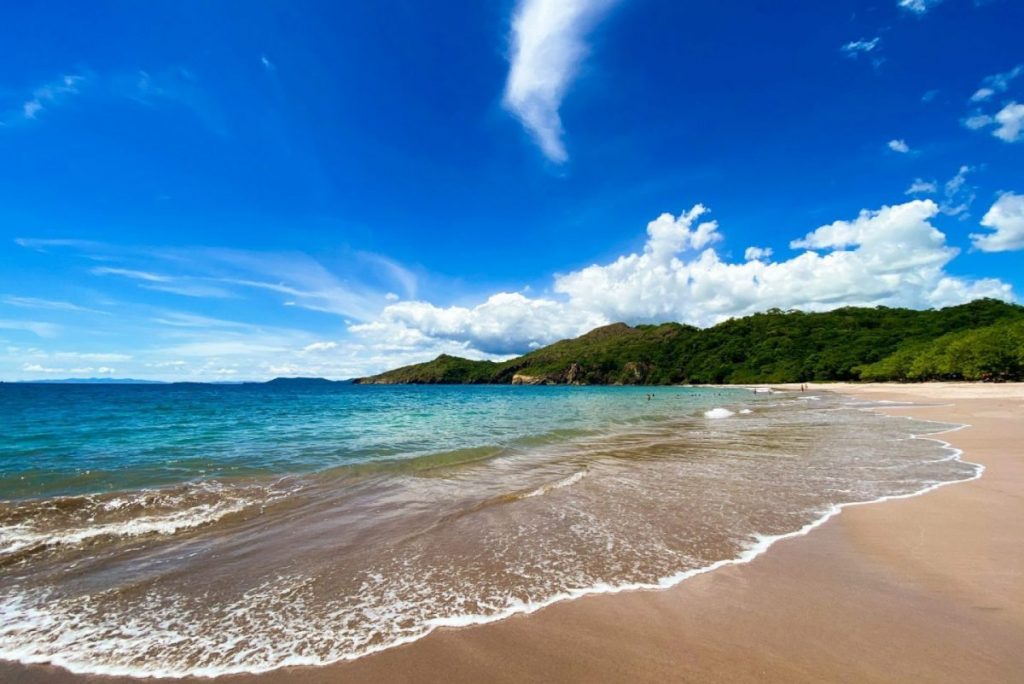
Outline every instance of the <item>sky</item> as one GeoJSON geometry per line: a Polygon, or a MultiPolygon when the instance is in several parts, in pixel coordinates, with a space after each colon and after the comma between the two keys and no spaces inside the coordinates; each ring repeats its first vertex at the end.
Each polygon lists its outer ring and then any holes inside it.
{"type": "Polygon", "coordinates": [[[1019,302],[1024,292],[1024,4],[1016,0],[911,0],[694,3],[671,0],[501,0],[494,2],[137,2],[8,3],[0,13],[0,248],[0,380],[87,377],[233,381],[302,374],[347,379],[446,354],[499,360],[606,324],[675,321],[702,326],[774,307],[819,311],[848,305],[935,308],[990,297],[1019,302]]]}

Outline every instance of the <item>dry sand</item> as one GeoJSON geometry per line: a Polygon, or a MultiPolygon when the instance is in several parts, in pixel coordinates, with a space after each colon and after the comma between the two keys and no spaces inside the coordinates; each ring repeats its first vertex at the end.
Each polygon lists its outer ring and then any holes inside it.
{"type": "MultiPolygon", "coordinates": [[[[964,458],[987,466],[982,479],[944,487],[918,497],[850,508],[806,536],[783,540],[749,564],[727,567],[683,582],[674,589],[588,597],[489,625],[435,632],[420,641],[351,662],[322,668],[284,670],[257,677],[228,677],[249,684],[302,684],[318,682],[950,682],[1011,682],[1024,680],[1024,385],[843,385],[811,386],[865,398],[911,401],[935,406],[885,409],[891,413],[972,425],[941,437],[965,451],[964,458]]],[[[54,668],[1,666],[0,681],[15,683],[113,681],[102,677],[76,677],[54,668]]]]}

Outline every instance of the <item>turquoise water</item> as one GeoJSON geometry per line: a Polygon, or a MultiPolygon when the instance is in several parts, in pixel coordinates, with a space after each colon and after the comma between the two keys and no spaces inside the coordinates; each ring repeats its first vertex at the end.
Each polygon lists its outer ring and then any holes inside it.
{"type": "Polygon", "coordinates": [[[149,677],[188,677],[260,672],[293,665],[315,666],[355,658],[420,638],[436,628],[488,622],[585,594],[670,586],[703,569],[752,558],[781,536],[797,533],[849,503],[912,494],[979,474],[937,441],[911,438],[946,427],[874,414],[863,404],[830,394],[756,394],[740,389],[488,386],[336,386],[92,386],[0,385],[0,659],[62,666],[74,672],[149,677]]]}
{"type": "Polygon", "coordinates": [[[289,387],[271,385],[54,385],[0,384],[0,425],[4,426],[0,449],[0,499],[39,497],[151,487],[202,479],[306,472],[342,466],[450,454],[454,458],[487,455],[487,447],[506,447],[534,439],[552,438],[693,412],[716,403],[751,395],[743,390],[653,389],[630,387],[470,386],[366,386],[342,384],[289,387]]]}
{"type": "Polygon", "coordinates": [[[0,499],[47,497],[156,486],[198,479],[306,472],[349,465],[418,458],[430,455],[486,455],[486,448],[509,446],[531,438],[556,437],[694,412],[720,401],[751,394],[740,390],[702,390],[687,388],[581,387],[465,386],[367,386],[342,384],[293,387],[266,385],[0,385],[0,422],[4,433],[0,448],[0,499]]]}

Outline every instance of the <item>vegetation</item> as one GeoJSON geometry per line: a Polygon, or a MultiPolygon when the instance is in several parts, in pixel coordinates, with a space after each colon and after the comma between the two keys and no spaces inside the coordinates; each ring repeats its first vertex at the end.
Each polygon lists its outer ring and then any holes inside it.
{"type": "Polygon", "coordinates": [[[363,383],[463,383],[634,384],[713,383],[955,379],[996,381],[1024,379],[1024,307],[986,299],[959,306],[927,311],[881,307],[869,308],[848,307],[824,313],[772,310],[702,329],[674,323],[630,326],[620,323],[598,328],[576,339],[564,340],[503,363],[469,360],[443,355],[432,361],[357,380],[363,383]]]}

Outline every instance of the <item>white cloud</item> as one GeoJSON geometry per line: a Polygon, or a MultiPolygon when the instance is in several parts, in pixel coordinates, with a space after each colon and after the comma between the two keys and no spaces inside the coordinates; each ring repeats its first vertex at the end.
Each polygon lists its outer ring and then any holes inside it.
{"type": "Polygon", "coordinates": [[[319,352],[332,350],[338,347],[337,342],[331,341],[321,341],[308,344],[303,349],[304,352],[319,352]]]}
{"type": "Polygon", "coordinates": [[[554,296],[530,298],[520,293],[499,292],[475,306],[440,307],[423,301],[397,303],[386,307],[377,321],[350,327],[350,332],[364,339],[401,341],[409,350],[422,350],[416,360],[428,358],[438,342],[457,343],[477,352],[510,354],[585,332],[593,327],[615,321],[631,323],[673,321],[704,325],[774,307],[825,310],[845,305],[931,307],[963,302],[982,296],[1012,299],[1011,286],[995,279],[973,280],[949,276],[944,268],[959,252],[930,221],[941,212],[933,200],[915,200],[873,211],[863,211],[854,219],[824,225],[790,244],[803,252],[788,259],[770,262],[768,253],[747,250],[745,263],[725,262],[710,244],[721,236],[713,222],[696,223],[706,210],[699,205],[675,218],[666,214],[649,223],[644,251],[554,277],[554,296]]]}
{"type": "Polygon", "coordinates": [[[906,195],[919,194],[934,194],[938,190],[936,182],[933,180],[925,180],[920,178],[916,178],[905,192],[906,195]]]}
{"type": "Polygon", "coordinates": [[[168,276],[137,270],[109,267],[97,267],[90,270],[92,274],[101,276],[106,275],[114,275],[136,280],[140,280],[148,282],[159,283],[171,282],[174,279],[168,276]]]}
{"type": "Polygon", "coordinates": [[[987,100],[993,96],[995,92],[992,88],[984,87],[979,89],[971,96],[970,101],[975,102],[979,102],[987,100]]]}
{"type": "Polygon", "coordinates": [[[22,103],[20,117],[27,120],[35,120],[45,108],[58,103],[68,97],[79,93],[79,86],[84,80],[84,76],[69,74],[62,76],[57,80],[34,89],[30,98],[22,103]]]}
{"type": "Polygon", "coordinates": [[[903,154],[910,152],[910,148],[908,144],[902,139],[893,139],[888,142],[887,145],[890,150],[903,154]]]}
{"type": "Polygon", "coordinates": [[[547,158],[556,163],[562,163],[569,159],[563,141],[563,128],[558,108],[588,51],[584,36],[615,0],[520,0],[512,21],[510,66],[503,99],[505,107],[518,118],[533,136],[547,158]]]}
{"type": "Polygon", "coordinates": [[[272,62],[269,59],[266,55],[261,55],[260,60],[262,65],[268,72],[272,72],[276,70],[276,65],[272,62]]]}
{"type": "Polygon", "coordinates": [[[965,127],[972,130],[978,130],[986,127],[994,123],[994,118],[988,115],[979,113],[971,116],[963,120],[965,127]]]}
{"type": "Polygon", "coordinates": [[[898,0],[898,6],[903,9],[919,15],[923,15],[931,9],[941,3],[943,0],[898,0]]]}
{"type": "Polygon", "coordinates": [[[773,250],[770,248],[764,248],[753,246],[746,248],[744,254],[744,258],[748,261],[769,259],[773,254],[773,250]]]}
{"type": "Polygon", "coordinates": [[[66,372],[63,368],[45,367],[39,364],[24,364],[22,368],[23,371],[33,373],[45,373],[49,374],[66,372]]]}
{"type": "Polygon", "coordinates": [[[879,36],[871,39],[863,39],[850,42],[842,46],[841,51],[851,58],[856,58],[860,55],[870,53],[878,49],[881,39],[879,36]]]}
{"type": "Polygon", "coordinates": [[[4,319],[0,319],[0,329],[27,331],[32,333],[39,337],[45,338],[56,337],[59,333],[61,329],[58,325],[46,322],[4,319]]]}
{"type": "Polygon", "coordinates": [[[940,207],[941,212],[947,215],[958,216],[963,220],[969,217],[968,211],[976,198],[976,189],[967,183],[967,176],[975,170],[971,167],[961,164],[957,173],[944,184],[943,191],[944,197],[940,207]]]}
{"type": "Polygon", "coordinates": [[[928,103],[933,101],[939,95],[940,91],[937,89],[932,89],[927,91],[923,94],[921,98],[922,102],[928,103]]]}
{"type": "Polygon", "coordinates": [[[986,213],[981,221],[981,225],[994,231],[986,234],[970,234],[974,248],[988,252],[997,252],[1019,250],[1024,249],[1024,196],[1009,192],[1003,194],[999,198],[986,213]]]}
{"type": "Polygon", "coordinates": [[[58,359],[74,359],[101,362],[122,362],[131,360],[132,356],[121,353],[93,352],[56,352],[52,355],[58,359]]]}
{"type": "Polygon", "coordinates": [[[987,94],[983,94],[981,99],[986,99],[996,93],[1006,92],[1013,80],[1020,76],[1024,71],[1024,65],[1018,65],[1006,72],[995,74],[987,77],[982,81],[983,85],[975,94],[987,92],[987,94]]]}
{"type": "Polygon", "coordinates": [[[999,127],[993,131],[993,135],[1007,142],[1017,142],[1021,137],[1021,132],[1024,127],[1024,104],[1020,104],[1012,102],[1007,105],[995,115],[995,122],[999,124],[999,127]]]}
{"type": "MultiPolygon", "coordinates": [[[[1012,100],[1003,106],[1001,110],[993,114],[985,113],[977,109],[969,116],[962,121],[963,125],[972,130],[980,130],[993,126],[992,135],[1007,142],[1017,142],[1021,137],[1021,132],[1024,127],[1024,105],[1012,100]]],[[[1013,80],[1024,73],[1024,65],[1018,65],[1008,71],[992,75],[985,78],[981,87],[971,96],[970,101],[977,103],[990,101],[997,94],[1007,92],[1013,80]]]]}
{"type": "Polygon", "coordinates": [[[107,314],[105,312],[77,305],[72,303],[32,297],[12,296],[3,297],[3,303],[15,307],[29,309],[61,311],[69,312],[90,313],[107,314]]]}

